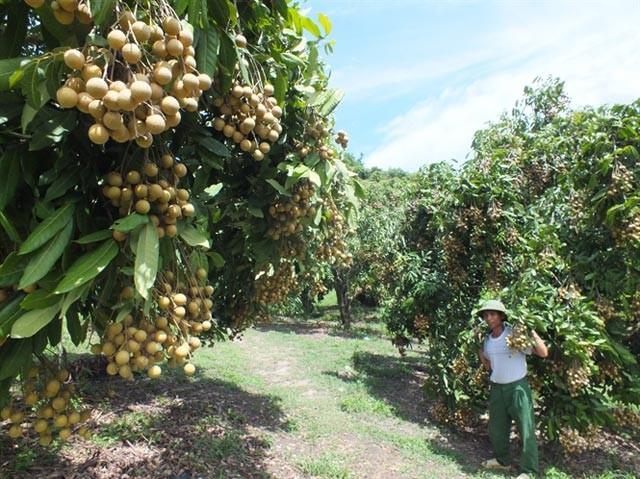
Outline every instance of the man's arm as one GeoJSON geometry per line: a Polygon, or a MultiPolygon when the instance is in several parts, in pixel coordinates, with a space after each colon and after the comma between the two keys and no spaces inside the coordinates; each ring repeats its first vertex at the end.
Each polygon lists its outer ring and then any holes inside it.
{"type": "Polygon", "coordinates": [[[491,371],[491,365],[489,360],[484,356],[484,352],[483,348],[479,348],[481,349],[478,349],[478,354],[481,361],[484,367],[487,371],[491,371]]]}
{"type": "Polygon", "coordinates": [[[548,355],[548,348],[540,337],[535,330],[532,333],[531,337],[534,343],[534,345],[532,349],[532,353],[542,358],[546,358],[548,355]]]}

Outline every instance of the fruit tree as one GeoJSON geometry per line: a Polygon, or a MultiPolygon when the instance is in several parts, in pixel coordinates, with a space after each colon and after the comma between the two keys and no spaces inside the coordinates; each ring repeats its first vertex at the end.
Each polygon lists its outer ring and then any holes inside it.
{"type": "Polygon", "coordinates": [[[332,113],[342,94],[328,89],[326,67],[319,56],[331,23],[321,14],[317,24],[284,0],[202,1],[170,0],[27,0],[0,3],[4,27],[0,31],[0,399],[11,437],[22,435],[28,422],[46,445],[56,436],[85,435],[88,412],[77,406],[73,382],[54,354],[64,334],[77,345],[95,336],[92,352],[105,358],[106,373],[128,379],[141,372],[157,378],[166,364],[193,374],[192,356],[200,345],[236,335],[296,290],[300,266],[318,253],[310,247],[333,235],[331,219],[339,213],[347,221],[356,203],[351,174],[340,159],[343,150],[334,140],[332,113]]]}
{"type": "MultiPolygon", "coordinates": [[[[595,444],[602,430],[608,428],[637,434],[640,417],[640,370],[637,359],[640,352],[640,237],[638,233],[640,178],[638,163],[640,104],[571,110],[561,82],[551,79],[525,89],[524,101],[494,124],[475,134],[473,157],[458,171],[443,163],[423,170],[423,187],[415,208],[409,211],[407,238],[410,251],[402,258],[396,299],[387,312],[388,327],[403,346],[411,339],[425,340],[429,346],[426,364],[429,372],[425,390],[435,398],[434,416],[464,426],[484,409],[489,380],[476,355],[487,326],[472,312],[482,299],[502,298],[511,310],[509,319],[520,333],[533,328],[546,338],[550,353],[548,360],[530,360],[531,382],[537,398],[537,409],[544,436],[559,441],[569,453],[595,444]]],[[[513,349],[527,347],[525,335],[511,337],[513,349]]]]}

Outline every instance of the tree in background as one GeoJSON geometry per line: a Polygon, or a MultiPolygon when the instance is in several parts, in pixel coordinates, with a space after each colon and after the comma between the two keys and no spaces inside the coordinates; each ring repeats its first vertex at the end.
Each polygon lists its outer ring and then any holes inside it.
{"type": "Polygon", "coordinates": [[[571,111],[561,81],[547,80],[525,89],[524,99],[514,110],[474,136],[474,155],[458,172],[445,165],[432,165],[422,171],[422,190],[411,210],[406,233],[410,251],[403,255],[395,301],[388,309],[385,320],[402,348],[412,339],[428,341],[428,377],[424,390],[435,399],[434,416],[459,425],[468,424],[484,407],[487,377],[477,360],[476,351],[485,327],[471,312],[483,298],[498,297],[512,308],[510,317],[521,334],[514,337],[514,347],[526,347],[520,338],[532,327],[544,334],[550,346],[550,361],[531,363],[542,430],[547,438],[560,441],[566,451],[577,451],[594,444],[601,428],[609,427],[638,432],[640,397],[638,393],[638,316],[639,245],[636,229],[640,175],[637,163],[639,103],[571,111]]]}
{"type": "Polygon", "coordinates": [[[327,74],[319,50],[331,26],[326,16],[318,15],[318,25],[284,0],[187,2],[180,0],[155,0],[143,3],[123,0],[30,0],[0,3],[3,24],[0,45],[0,387],[3,419],[10,419],[9,435],[18,437],[29,420],[43,445],[87,430],[80,426],[90,414],[77,408],[67,370],[52,356],[65,331],[76,345],[95,332],[99,338],[91,350],[105,358],[107,373],[128,379],[142,370],[157,378],[165,363],[195,373],[190,358],[201,344],[234,336],[297,290],[298,275],[305,262],[315,261],[317,252],[309,248],[335,235],[335,217],[350,218],[355,202],[353,180],[334,143],[332,112],[341,99],[341,92],[327,89],[327,74]]]}

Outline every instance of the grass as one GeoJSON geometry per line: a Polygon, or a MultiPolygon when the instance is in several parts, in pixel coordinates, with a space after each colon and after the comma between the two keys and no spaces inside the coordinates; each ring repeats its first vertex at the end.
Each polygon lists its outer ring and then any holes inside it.
{"type": "MultiPolygon", "coordinates": [[[[175,451],[206,478],[227,477],[214,465],[243,463],[263,464],[267,450],[302,477],[347,479],[367,477],[366,467],[375,467],[377,472],[389,471],[388,477],[420,479],[444,477],[465,477],[480,479],[503,479],[507,476],[479,470],[479,456],[489,450],[469,455],[469,449],[445,440],[441,431],[425,422],[424,410],[414,404],[420,397],[418,381],[412,376],[423,360],[420,349],[409,350],[403,359],[384,334],[384,326],[374,320],[358,321],[350,332],[326,321],[326,316],[320,320],[286,321],[247,330],[241,339],[200,349],[193,359],[198,369],[196,377],[188,378],[176,371],[167,370],[161,383],[144,380],[136,381],[136,388],[148,388],[153,408],[143,412],[123,409],[94,433],[92,444],[107,449],[119,444],[134,443],[175,451]],[[217,391],[207,404],[190,405],[194,410],[184,427],[191,431],[187,450],[178,435],[168,444],[165,426],[172,410],[189,403],[189,390],[217,391]]],[[[24,447],[14,456],[13,471],[27,471],[44,458],[24,447]]],[[[634,475],[612,471],[593,473],[587,479],[632,479],[634,475]]],[[[560,467],[551,467],[539,477],[545,479],[567,479],[573,477],[560,467]]],[[[262,465],[251,471],[262,478],[262,465]]],[[[108,411],[110,402],[106,398],[100,407],[108,411]]]]}

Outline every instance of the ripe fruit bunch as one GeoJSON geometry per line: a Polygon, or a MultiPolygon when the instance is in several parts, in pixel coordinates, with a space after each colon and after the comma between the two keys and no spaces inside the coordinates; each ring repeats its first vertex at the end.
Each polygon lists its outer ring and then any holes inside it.
{"type": "Polygon", "coordinates": [[[90,420],[90,411],[86,409],[79,409],[74,405],[75,399],[75,386],[71,383],[68,371],[44,360],[40,366],[32,368],[22,382],[22,402],[16,405],[8,405],[0,411],[0,417],[4,420],[8,420],[10,425],[8,433],[11,438],[16,438],[27,432],[33,431],[39,435],[39,444],[48,446],[56,435],[62,440],[66,440],[75,434],[81,437],[88,439],[90,435],[88,428],[82,424],[90,420]]]}
{"type": "Polygon", "coordinates": [[[632,431],[634,431],[636,435],[640,433],[640,411],[637,406],[635,410],[630,407],[626,405],[622,405],[614,408],[613,413],[616,424],[621,428],[627,428],[632,431]]]}
{"type": "Polygon", "coordinates": [[[264,306],[276,304],[284,302],[291,293],[297,289],[298,285],[297,278],[293,264],[287,261],[284,261],[274,266],[272,274],[265,272],[259,273],[254,285],[255,289],[252,300],[264,306]]]}
{"type": "Polygon", "coordinates": [[[436,402],[432,408],[431,412],[435,421],[441,424],[447,424],[451,421],[452,415],[451,411],[444,402],[436,402]]]}
{"type": "Polygon", "coordinates": [[[334,266],[339,267],[348,267],[353,258],[352,254],[347,252],[348,248],[346,243],[342,237],[342,233],[348,229],[345,227],[344,220],[333,201],[328,201],[328,209],[324,215],[324,219],[329,227],[328,231],[328,235],[324,237],[322,242],[317,251],[317,257],[319,261],[329,263],[334,266]]]}
{"type": "Polygon", "coordinates": [[[143,149],[152,146],[154,135],[159,135],[180,123],[181,119],[180,110],[196,111],[203,91],[211,88],[212,80],[207,74],[197,72],[192,33],[183,27],[179,19],[173,16],[164,16],[159,24],[151,20],[147,22],[136,19],[133,13],[127,10],[120,17],[117,27],[111,29],[107,36],[109,48],[86,47],[82,50],[70,49],[64,53],[65,64],[73,70],[62,87],[58,89],[56,96],[58,102],[62,108],[76,108],[83,113],[91,115],[96,122],[88,130],[89,139],[96,144],[105,144],[110,138],[119,143],[134,141],[143,149]]]}
{"type": "Polygon", "coordinates": [[[590,381],[590,373],[585,365],[573,364],[570,368],[565,371],[565,379],[572,397],[577,397],[582,389],[589,385],[590,381]]]}
{"type": "Polygon", "coordinates": [[[306,255],[307,244],[300,234],[297,236],[290,236],[286,238],[278,250],[278,256],[287,259],[291,259],[295,258],[304,259],[306,255]]]}
{"type": "Polygon", "coordinates": [[[344,149],[346,149],[348,145],[349,139],[349,137],[347,133],[343,130],[339,130],[336,135],[335,142],[339,145],[344,149]]]}
{"type": "Polygon", "coordinates": [[[269,227],[266,235],[275,240],[301,232],[302,230],[301,218],[314,216],[317,210],[316,207],[311,205],[309,200],[315,195],[315,187],[310,181],[302,181],[295,185],[291,191],[291,196],[274,201],[269,207],[269,217],[268,215],[269,227]]]}
{"type": "Polygon", "coordinates": [[[479,366],[475,371],[472,378],[472,382],[477,388],[485,390],[489,383],[489,375],[487,370],[483,366],[479,366]]]}
{"type": "Polygon", "coordinates": [[[598,383],[621,383],[623,379],[621,373],[620,366],[612,362],[600,362],[598,365],[598,383]]]}
{"type": "Polygon", "coordinates": [[[300,275],[300,276],[305,285],[308,287],[309,293],[309,298],[315,298],[321,295],[325,295],[328,291],[328,289],[324,283],[320,278],[316,277],[312,277],[312,273],[309,269],[300,275]]]}
{"type": "Polygon", "coordinates": [[[429,331],[430,323],[431,323],[428,316],[421,312],[415,314],[413,322],[413,326],[414,334],[417,338],[422,338],[426,337],[429,331]]]}
{"type": "Polygon", "coordinates": [[[530,334],[526,327],[519,325],[513,325],[511,334],[505,339],[509,348],[514,351],[524,351],[532,345],[531,343],[530,334]]]}
{"type": "Polygon", "coordinates": [[[213,120],[213,128],[217,131],[222,132],[225,137],[231,139],[242,151],[250,153],[256,161],[261,161],[270,152],[271,144],[278,140],[283,129],[280,121],[282,110],[273,94],[274,90],[272,85],[265,85],[262,93],[249,85],[244,85],[236,80],[229,93],[214,100],[213,104],[217,111],[218,116],[213,120]]]}
{"type": "MultiPolygon", "coordinates": [[[[56,20],[63,25],[70,25],[77,19],[80,23],[87,24],[91,24],[92,22],[91,11],[86,1],[80,0],[52,0],[50,3],[50,7],[56,20]]],[[[45,4],[45,0],[25,0],[26,4],[33,8],[41,8],[45,4]]]]}
{"type": "Polygon", "coordinates": [[[195,366],[187,361],[192,353],[201,346],[201,340],[197,337],[200,333],[212,329],[211,314],[213,287],[206,283],[206,271],[202,268],[195,271],[198,279],[190,278],[188,286],[181,282],[175,282],[175,274],[169,270],[161,274],[160,282],[163,292],[157,291],[153,294],[159,307],[165,314],[152,320],[141,311],[137,313],[137,318],[130,314],[125,317],[123,321],[111,323],[106,327],[100,344],[92,346],[92,353],[104,355],[108,361],[107,374],[118,375],[126,379],[131,379],[134,372],[146,371],[152,379],[161,376],[161,369],[158,364],[168,359],[168,366],[183,365],[184,372],[188,375],[195,374],[195,366]]]}
{"type": "MultiPolygon", "coordinates": [[[[187,189],[178,188],[178,184],[181,178],[187,174],[187,169],[184,164],[176,162],[174,157],[167,151],[155,160],[147,158],[139,168],[130,170],[123,175],[118,172],[114,171],[106,175],[102,192],[118,210],[121,217],[126,216],[133,211],[145,215],[149,215],[152,221],[157,228],[159,237],[175,237],[178,232],[176,223],[179,219],[195,216],[195,206],[189,202],[190,194],[187,189]]],[[[114,238],[119,241],[123,241],[127,238],[127,234],[114,230],[114,238]]]]}
{"type": "Polygon", "coordinates": [[[467,361],[465,356],[459,356],[454,359],[451,365],[451,370],[456,376],[460,376],[468,372],[469,368],[469,365],[467,361]]]}
{"type": "Polygon", "coordinates": [[[577,454],[598,447],[600,432],[596,426],[590,426],[590,428],[582,432],[572,428],[564,428],[559,433],[558,438],[565,454],[577,454]]]}

